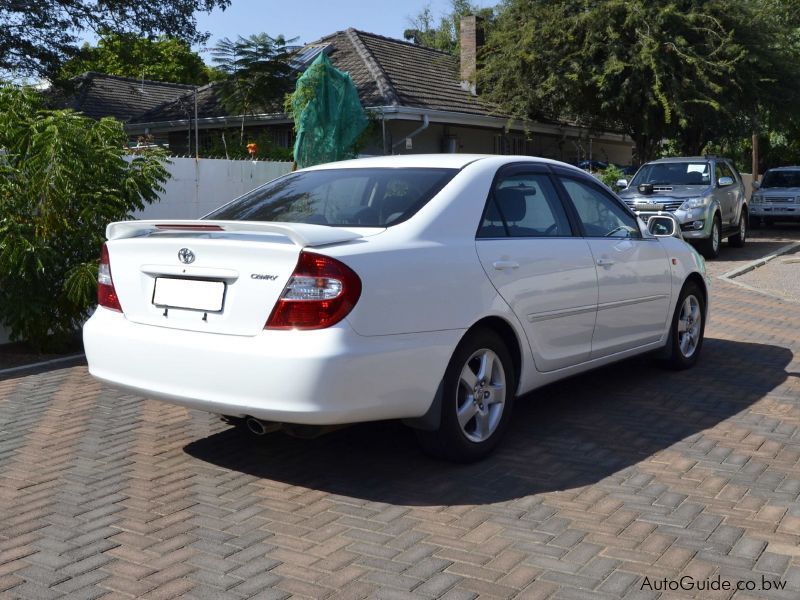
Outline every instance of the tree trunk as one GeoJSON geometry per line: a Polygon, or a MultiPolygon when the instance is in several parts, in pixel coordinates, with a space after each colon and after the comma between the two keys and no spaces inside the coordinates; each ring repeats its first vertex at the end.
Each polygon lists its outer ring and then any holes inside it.
{"type": "Polygon", "coordinates": [[[635,144],[635,159],[638,163],[640,165],[654,159],[660,142],[660,140],[654,140],[646,133],[637,132],[631,134],[635,144]]]}

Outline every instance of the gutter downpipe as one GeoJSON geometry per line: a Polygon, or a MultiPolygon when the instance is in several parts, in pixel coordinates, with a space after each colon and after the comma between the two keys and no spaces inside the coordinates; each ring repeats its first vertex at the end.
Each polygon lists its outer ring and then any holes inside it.
{"type": "Polygon", "coordinates": [[[424,113],[423,118],[423,122],[421,126],[413,131],[398,142],[392,145],[392,154],[394,154],[394,149],[402,144],[407,140],[414,138],[418,134],[429,127],[430,121],[428,115],[424,113]]]}
{"type": "Polygon", "coordinates": [[[382,106],[381,109],[381,113],[382,135],[382,147],[383,155],[387,154],[386,126],[385,112],[382,106]]]}

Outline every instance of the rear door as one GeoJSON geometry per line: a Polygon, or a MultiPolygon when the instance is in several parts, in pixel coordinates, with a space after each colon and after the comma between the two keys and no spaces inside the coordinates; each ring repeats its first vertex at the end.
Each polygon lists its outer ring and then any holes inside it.
{"type": "Polygon", "coordinates": [[[592,342],[591,358],[598,358],[657,341],[664,334],[670,298],[670,270],[665,250],[657,238],[644,238],[634,215],[618,200],[600,186],[587,179],[563,173],[558,178],[577,215],[585,240],[590,248],[596,268],[599,289],[597,315],[592,342]]]}
{"type": "Polygon", "coordinates": [[[476,248],[484,269],[495,287],[524,326],[539,371],[551,371],[589,360],[597,297],[597,278],[592,254],[586,241],[574,235],[574,230],[551,176],[546,168],[532,165],[502,169],[493,185],[476,239],[476,248]]]}

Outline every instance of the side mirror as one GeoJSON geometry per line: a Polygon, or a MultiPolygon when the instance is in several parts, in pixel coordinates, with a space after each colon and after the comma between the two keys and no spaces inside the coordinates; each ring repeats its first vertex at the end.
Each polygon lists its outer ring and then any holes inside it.
{"type": "Polygon", "coordinates": [[[731,185],[735,182],[734,181],[732,177],[724,176],[719,178],[718,183],[718,187],[723,187],[731,185]]]}
{"type": "Polygon", "coordinates": [[[628,183],[627,179],[622,178],[617,180],[616,185],[618,188],[623,189],[628,187],[628,183]]]}
{"type": "Polygon", "coordinates": [[[648,231],[653,235],[659,237],[672,237],[670,236],[680,237],[680,230],[677,222],[672,216],[664,215],[657,215],[649,217],[647,224],[648,231]]]}
{"type": "Polygon", "coordinates": [[[759,181],[755,180],[753,181],[752,182],[752,189],[755,190],[756,190],[760,189],[761,185],[761,184],[759,181]]]}

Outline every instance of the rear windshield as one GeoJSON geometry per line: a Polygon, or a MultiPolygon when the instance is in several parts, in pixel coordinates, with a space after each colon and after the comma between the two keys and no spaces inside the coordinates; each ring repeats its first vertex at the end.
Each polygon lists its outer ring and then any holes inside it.
{"type": "Polygon", "coordinates": [[[204,217],[210,219],[307,223],[334,226],[385,227],[399,223],[411,217],[450,181],[459,170],[454,169],[420,168],[349,168],[345,169],[328,169],[293,173],[261,186],[204,217]]]}
{"type": "Polygon", "coordinates": [[[767,171],[760,186],[766,188],[795,188],[800,187],[800,170],[793,170],[789,171],[767,171]]]}
{"type": "Polygon", "coordinates": [[[709,185],[710,179],[709,162],[678,162],[645,164],[638,172],[631,183],[632,188],[641,184],[666,185],[709,185]]]}

